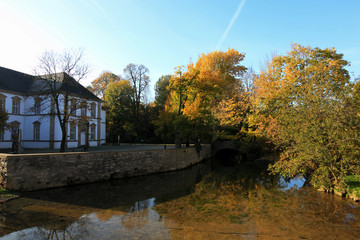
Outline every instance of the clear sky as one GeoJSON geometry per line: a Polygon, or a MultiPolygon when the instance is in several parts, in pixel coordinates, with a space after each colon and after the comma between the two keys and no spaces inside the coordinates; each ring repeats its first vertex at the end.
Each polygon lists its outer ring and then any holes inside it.
{"type": "Polygon", "coordinates": [[[200,54],[218,50],[236,49],[246,54],[243,64],[258,71],[266,58],[274,53],[283,54],[290,50],[290,43],[298,43],[302,45],[321,48],[334,47],[343,54],[345,59],[351,62],[350,70],[356,77],[360,75],[360,0],[200,0],[0,0],[0,66],[31,74],[40,55],[46,50],[60,51],[66,48],[83,48],[85,55],[84,61],[91,66],[91,72],[82,84],[86,86],[105,70],[118,74],[122,74],[124,67],[129,63],[143,64],[149,68],[152,87],[161,75],[172,74],[176,66],[188,64],[191,58],[194,63],[200,54]]]}

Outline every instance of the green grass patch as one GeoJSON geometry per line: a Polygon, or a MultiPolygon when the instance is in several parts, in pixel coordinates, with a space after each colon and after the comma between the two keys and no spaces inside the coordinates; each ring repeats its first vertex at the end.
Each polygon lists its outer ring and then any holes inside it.
{"type": "Polygon", "coordinates": [[[352,194],[358,197],[360,197],[360,175],[350,175],[345,177],[346,189],[348,193],[348,194],[352,194]]]}
{"type": "Polygon", "coordinates": [[[4,189],[5,188],[0,188],[0,194],[8,194],[9,193],[8,190],[4,189]]]}

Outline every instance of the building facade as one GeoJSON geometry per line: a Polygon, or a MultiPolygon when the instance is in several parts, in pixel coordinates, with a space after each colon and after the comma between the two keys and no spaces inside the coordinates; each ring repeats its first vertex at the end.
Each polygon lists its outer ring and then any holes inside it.
{"type": "MultiPolygon", "coordinates": [[[[60,120],[54,108],[54,101],[51,97],[51,95],[43,94],[39,89],[41,79],[36,77],[9,69],[0,67],[0,99],[1,107],[5,108],[8,114],[8,126],[0,130],[0,149],[12,149],[14,136],[16,136],[18,144],[23,148],[42,148],[59,149],[62,137],[62,131],[60,125],[60,120]]],[[[82,146],[99,146],[106,142],[106,124],[105,113],[102,100],[97,97],[80,84],[68,76],[71,83],[71,89],[69,95],[68,106],[74,107],[66,127],[66,144],[67,148],[76,148],[82,146]]],[[[64,111],[64,97],[60,93],[59,98],[60,112],[64,111]]]]}

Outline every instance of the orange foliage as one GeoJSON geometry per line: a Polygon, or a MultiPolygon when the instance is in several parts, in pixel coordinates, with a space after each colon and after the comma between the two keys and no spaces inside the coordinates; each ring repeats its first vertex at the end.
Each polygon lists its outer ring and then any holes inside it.
{"type": "Polygon", "coordinates": [[[223,99],[224,95],[228,95],[233,91],[236,81],[246,69],[245,67],[239,64],[244,59],[244,55],[233,49],[229,49],[227,52],[220,51],[216,51],[201,55],[195,65],[192,63],[188,64],[185,72],[182,66],[177,67],[176,74],[171,77],[169,88],[171,90],[168,109],[171,111],[176,112],[180,115],[183,114],[187,116],[191,119],[195,119],[213,112],[213,108],[223,99]]]}

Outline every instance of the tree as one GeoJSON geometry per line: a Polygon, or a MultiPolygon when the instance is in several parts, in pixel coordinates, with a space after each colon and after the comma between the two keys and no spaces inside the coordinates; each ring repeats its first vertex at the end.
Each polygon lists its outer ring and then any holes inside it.
{"type": "Polygon", "coordinates": [[[324,49],[305,47],[295,44],[285,56],[274,56],[267,66],[255,80],[256,98],[259,117],[258,129],[270,139],[281,152],[280,160],[270,167],[273,173],[280,173],[285,176],[292,177],[298,174],[305,176],[312,183],[317,186],[322,186],[328,189],[342,186],[345,175],[360,173],[359,163],[360,155],[359,132],[360,128],[359,109],[359,103],[356,99],[347,69],[349,63],[342,58],[342,54],[337,53],[335,49],[324,49]]]}
{"type": "Polygon", "coordinates": [[[212,132],[215,125],[214,111],[215,107],[220,103],[225,96],[231,94],[237,81],[246,68],[239,64],[245,56],[232,48],[225,52],[221,51],[216,51],[201,55],[195,65],[192,63],[188,64],[186,70],[181,66],[177,68],[175,74],[171,77],[169,85],[170,95],[166,110],[177,114],[178,118],[174,121],[175,127],[175,143],[178,148],[181,142],[181,136],[185,137],[188,142],[190,137],[197,139],[203,137],[210,138],[208,133],[212,132]]]}
{"type": "Polygon", "coordinates": [[[149,72],[148,68],[141,64],[141,65],[134,64],[130,63],[124,69],[124,71],[125,79],[129,80],[131,84],[134,89],[133,102],[135,116],[139,116],[140,104],[142,101],[146,100],[146,91],[148,90],[148,86],[150,81],[149,75],[148,77],[149,72]]]}
{"type": "Polygon", "coordinates": [[[138,129],[140,128],[139,124],[141,105],[141,103],[146,101],[146,95],[148,88],[148,87],[150,80],[149,75],[148,77],[149,72],[148,68],[141,64],[141,65],[130,63],[124,69],[124,75],[126,80],[129,80],[133,89],[132,102],[132,107],[134,119],[135,129],[135,135],[139,134],[138,133],[138,129]]]}
{"type": "Polygon", "coordinates": [[[107,119],[107,130],[110,134],[109,139],[110,142],[116,142],[119,135],[124,140],[131,140],[135,133],[134,118],[132,108],[132,98],[134,90],[128,80],[122,80],[109,83],[108,87],[106,88],[104,96],[104,100],[106,109],[107,119]]]}
{"type": "Polygon", "coordinates": [[[110,83],[116,82],[121,80],[121,77],[115,74],[108,71],[104,71],[100,76],[91,82],[91,86],[89,88],[95,95],[101,98],[103,98],[106,89],[110,83]]]}
{"type": "Polygon", "coordinates": [[[64,152],[66,147],[66,137],[67,139],[66,128],[70,117],[80,104],[80,100],[79,99],[70,106],[70,96],[75,88],[79,87],[79,81],[85,77],[89,71],[89,67],[82,62],[83,58],[83,52],[80,50],[66,50],[61,53],[57,53],[53,51],[45,51],[39,59],[39,64],[34,70],[37,78],[41,80],[41,84],[38,86],[39,94],[43,98],[44,102],[48,100],[52,101],[46,105],[51,107],[51,112],[56,115],[59,122],[62,133],[62,136],[60,148],[60,152],[64,152]]]}
{"type": "Polygon", "coordinates": [[[4,128],[7,127],[8,114],[6,110],[5,111],[5,107],[0,104],[0,133],[3,134],[4,128]]]}
{"type": "Polygon", "coordinates": [[[171,75],[162,75],[156,83],[155,88],[155,103],[158,108],[162,110],[164,109],[165,105],[170,93],[170,91],[168,88],[169,83],[171,78],[171,75]]]}

